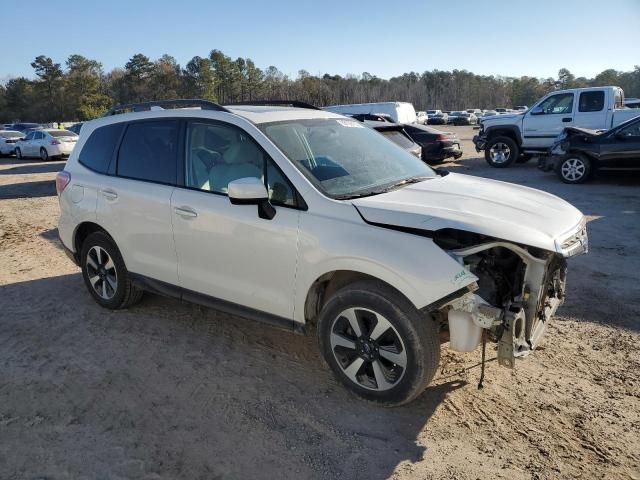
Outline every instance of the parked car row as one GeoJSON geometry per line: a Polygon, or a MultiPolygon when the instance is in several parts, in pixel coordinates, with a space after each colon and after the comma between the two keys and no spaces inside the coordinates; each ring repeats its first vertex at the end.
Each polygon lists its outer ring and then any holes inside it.
{"type": "Polygon", "coordinates": [[[20,125],[26,131],[12,130],[0,130],[0,155],[15,155],[19,158],[37,157],[44,161],[51,159],[70,155],[79,137],[76,133],[68,130],[54,129],[47,129],[31,127],[26,127],[27,124],[20,125]]]}
{"type": "MultiPolygon", "coordinates": [[[[342,114],[363,122],[367,126],[374,129],[413,155],[422,159],[425,163],[433,164],[441,162],[448,158],[460,158],[463,153],[460,142],[454,134],[440,131],[418,123],[397,123],[389,113],[353,113],[358,111],[362,105],[356,105],[351,112],[348,105],[341,105],[342,114]]],[[[368,106],[368,109],[374,112],[377,108],[368,106]]]]}

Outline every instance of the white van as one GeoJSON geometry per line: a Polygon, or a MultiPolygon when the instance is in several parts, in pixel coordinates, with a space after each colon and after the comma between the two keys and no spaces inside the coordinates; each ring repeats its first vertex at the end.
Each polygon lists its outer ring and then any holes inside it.
{"type": "Polygon", "coordinates": [[[413,105],[407,102],[379,102],[377,103],[353,104],[329,106],[322,108],[327,111],[346,115],[353,114],[387,114],[391,116],[396,123],[408,124],[417,122],[416,112],[413,105]]]}

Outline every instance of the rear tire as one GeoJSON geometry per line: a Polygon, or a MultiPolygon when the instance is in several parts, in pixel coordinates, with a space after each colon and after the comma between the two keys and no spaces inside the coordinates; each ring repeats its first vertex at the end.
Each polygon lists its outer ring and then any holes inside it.
{"type": "Polygon", "coordinates": [[[497,136],[488,141],[485,147],[484,153],[486,162],[491,166],[495,168],[505,168],[511,165],[519,155],[519,148],[515,141],[509,137],[503,136],[497,136]]]}
{"type": "Polygon", "coordinates": [[[422,316],[410,302],[387,286],[375,281],[362,281],[346,286],[334,294],[322,308],[318,318],[318,340],[323,357],[338,379],[351,391],[362,398],[382,406],[398,406],[408,403],[421,394],[433,378],[438,368],[440,356],[440,344],[437,325],[431,318],[422,316]]]}
{"type": "Polygon", "coordinates": [[[40,152],[40,157],[42,161],[48,161],[49,159],[48,151],[43,147],[41,147],[40,152]]]}
{"type": "Polygon", "coordinates": [[[592,161],[587,157],[580,154],[572,154],[570,153],[557,163],[556,168],[556,172],[563,182],[569,184],[578,184],[586,182],[592,174],[592,161]]]}
{"type": "Polygon", "coordinates": [[[105,308],[114,309],[128,308],[142,299],[143,291],[132,284],[130,276],[119,251],[111,237],[104,232],[96,232],[89,235],[82,244],[80,263],[85,284],[89,292],[97,303],[105,308]]]}

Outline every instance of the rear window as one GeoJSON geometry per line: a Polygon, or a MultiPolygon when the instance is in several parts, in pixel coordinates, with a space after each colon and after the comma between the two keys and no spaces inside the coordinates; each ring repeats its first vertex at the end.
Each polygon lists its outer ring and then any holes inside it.
{"type": "Polygon", "coordinates": [[[76,133],[72,132],[68,130],[49,130],[47,133],[53,137],[59,137],[76,136],[76,133]]]}
{"type": "Polygon", "coordinates": [[[173,185],[176,183],[178,128],[178,121],[164,121],[142,122],[129,124],[124,136],[119,150],[117,168],[117,175],[129,178],[173,185]]]}
{"type": "Polygon", "coordinates": [[[124,124],[122,123],[116,123],[95,129],[91,134],[85,143],[79,155],[79,162],[90,169],[100,173],[107,173],[116,145],[120,137],[124,124]]]}
{"type": "Polygon", "coordinates": [[[603,110],[604,106],[604,91],[591,91],[589,92],[584,92],[580,94],[579,107],[579,112],[597,112],[603,110]]]}
{"type": "Polygon", "coordinates": [[[400,131],[390,130],[380,132],[384,136],[398,145],[405,149],[409,148],[413,146],[413,142],[403,134],[400,131]]]}
{"type": "Polygon", "coordinates": [[[5,138],[12,138],[24,136],[22,132],[14,131],[0,131],[0,137],[5,138]]]}

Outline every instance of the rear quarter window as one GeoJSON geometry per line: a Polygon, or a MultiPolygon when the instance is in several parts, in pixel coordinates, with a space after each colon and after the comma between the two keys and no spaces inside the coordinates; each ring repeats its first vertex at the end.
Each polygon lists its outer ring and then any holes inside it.
{"type": "Polygon", "coordinates": [[[124,127],[124,123],[116,123],[95,129],[91,134],[85,143],[79,155],[79,162],[83,165],[90,169],[100,173],[107,173],[115,148],[124,127]]]}
{"type": "Polygon", "coordinates": [[[162,121],[138,122],[128,125],[119,149],[117,165],[117,175],[128,178],[166,184],[175,185],[177,177],[177,163],[178,121],[172,120],[164,120],[162,121]]]}
{"type": "Polygon", "coordinates": [[[579,112],[597,112],[603,110],[604,106],[604,91],[592,91],[590,92],[584,92],[580,94],[579,107],[579,112]]]}

